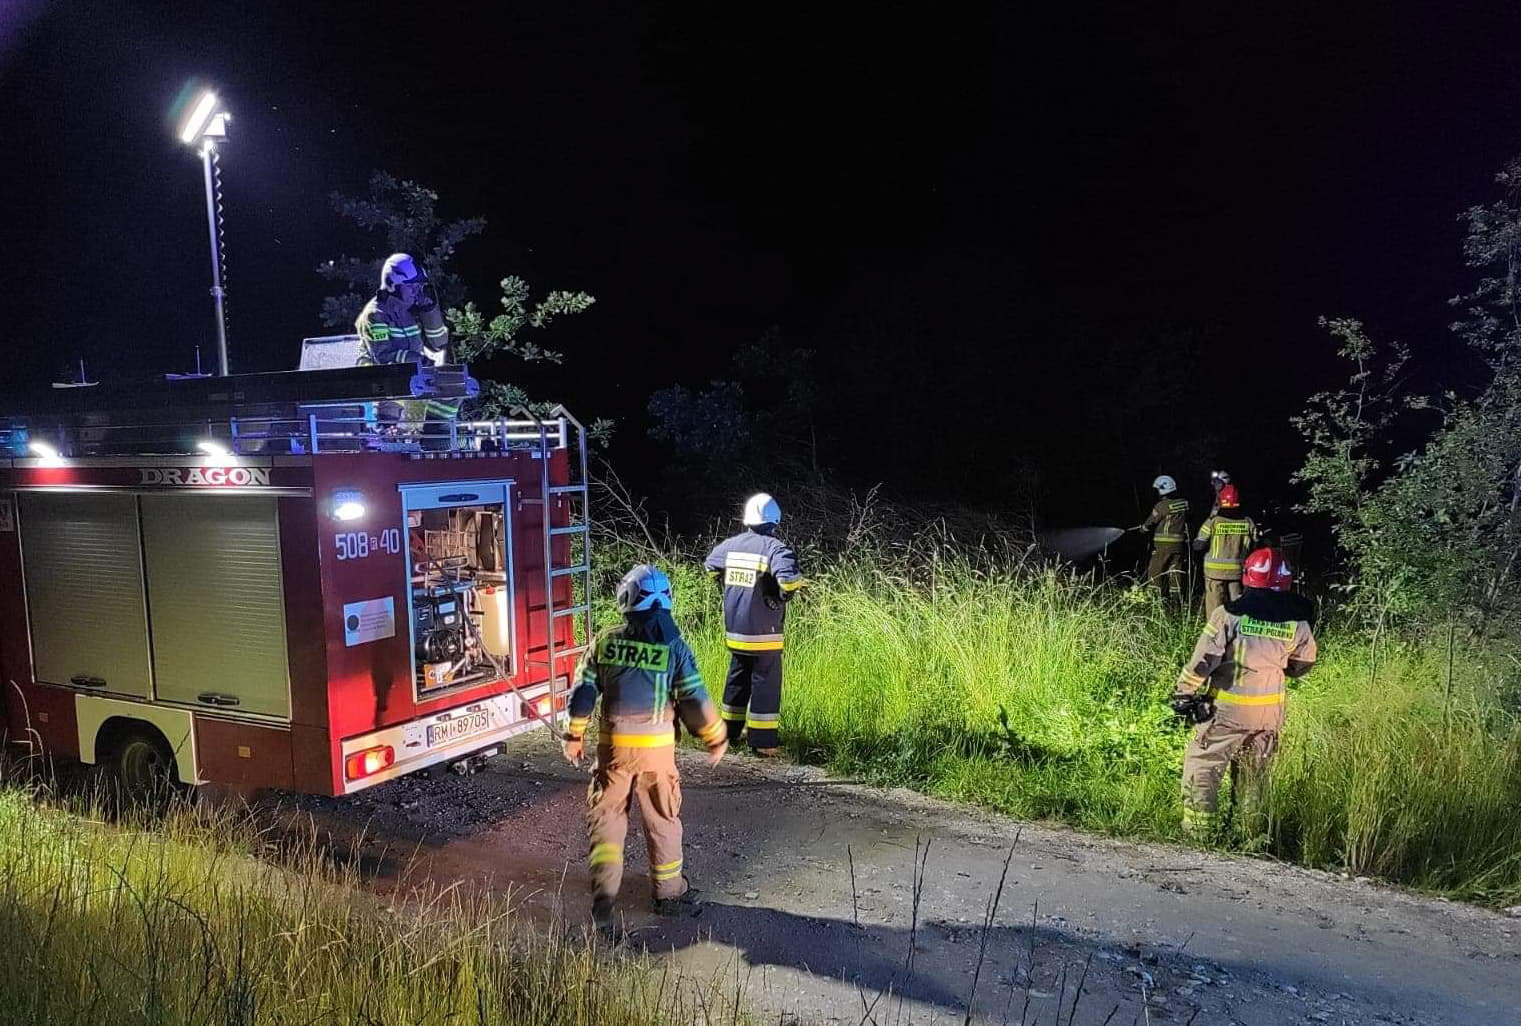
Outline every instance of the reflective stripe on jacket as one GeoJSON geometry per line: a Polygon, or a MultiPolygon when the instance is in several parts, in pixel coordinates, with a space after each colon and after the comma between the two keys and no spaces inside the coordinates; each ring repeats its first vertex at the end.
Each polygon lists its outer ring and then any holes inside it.
{"type": "Polygon", "coordinates": [[[705,566],[710,572],[722,574],[726,637],[728,648],[738,651],[782,650],[786,603],[804,582],[794,553],[784,542],[770,534],[748,530],[724,541],[714,548],[705,561],[705,566]]]}
{"type": "Polygon", "coordinates": [[[1153,542],[1158,545],[1179,546],[1186,545],[1188,538],[1187,516],[1188,508],[1188,500],[1169,495],[1160,498],[1141,527],[1149,529],[1155,527],[1153,542]]]}
{"type": "Polygon", "coordinates": [[[1201,527],[1195,542],[1196,549],[1209,545],[1203,564],[1204,577],[1216,580],[1237,580],[1241,578],[1243,561],[1257,539],[1257,527],[1250,518],[1221,511],[1209,517],[1201,527]]]}
{"type": "Polygon", "coordinates": [[[1206,693],[1216,704],[1216,721],[1223,725],[1252,730],[1279,730],[1284,720],[1285,679],[1307,674],[1316,659],[1316,644],[1309,623],[1303,620],[1270,621],[1230,612],[1234,602],[1216,609],[1209,618],[1191,655],[1180,673],[1176,691],[1181,694],[1206,693]]]}
{"type": "Polygon", "coordinates": [[[568,706],[570,737],[581,738],[601,697],[601,741],[617,747],[647,748],[672,746],[675,741],[674,721],[679,714],[686,727],[711,747],[726,737],[726,728],[706,688],[692,652],[666,614],[654,614],[667,620],[658,630],[644,630],[629,622],[600,634],[582,658],[568,706]],[[663,641],[650,641],[649,637],[664,637],[663,641]]]}
{"type": "Polygon", "coordinates": [[[361,339],[358,366],[412,362],[421,364],[425,350],[437,351],[447,349],[449,337],[441,310],[432,302],[411,307],[405,305],[392,293],[381,291],[367,302],[356,321],[356,330],[361,339]]]}

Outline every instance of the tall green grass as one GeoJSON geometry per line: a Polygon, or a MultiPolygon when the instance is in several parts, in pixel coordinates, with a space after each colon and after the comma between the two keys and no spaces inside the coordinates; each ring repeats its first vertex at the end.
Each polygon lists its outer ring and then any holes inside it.
{"type": "Polygon", "coordinates": [[[26,789],[0,786],[0,946],[0,1022],[162,1026],[286,1024],[541,1024],[545,1026],[628,1026],[694,1022],[722,1001],[631,960],[607,957],[562,927],[540,929],[521,923],[500,903],[455,889],[421,889],[387,903],[358,886],[357,871],[329,861],[315,844],[286,844],[278,860],[253,859],[245,851],[260,840],[219,820],[209,823],[180,815],[147,831],[114,826],[40,803],[26,789]]]}
{"type": "MultiPolygon", "coordinates": [[[[1180,765],[1186,734],[1165,703],[1201,625],[1197,617],[1167,613],[1149,591],[1097,584],[1066,572],[975,564],[944,551],[907,560],[866,546],[812,570],[812,582],[788,615],[782,738],[793,756],[875,781],[980,804],[1020,817],[1057,819],[1090,829],[1165,839],[1181,839],[1180,765]]],[[[1521,902],[1521,732],[1514,703],[1514,662],[1482,653],[1459,652],[1449,690],[1444,651],[1384,644],[1375,673],[1368,643],[1353,633],[1322,628],[1320,663],[1289,700],[1288,722],[1272,778],[1268,851],[1282,858],[1498,903],[1521,902]]],[[[683,621],[707,679],[720,691],[726,666],[717,590],[691,558],[671,559],[683,621]]]]}

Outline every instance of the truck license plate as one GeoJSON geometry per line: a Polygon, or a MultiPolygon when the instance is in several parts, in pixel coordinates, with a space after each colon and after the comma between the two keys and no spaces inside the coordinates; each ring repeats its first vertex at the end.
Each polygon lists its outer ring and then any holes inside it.
{"type": "Polygon", "coordinates": [[[488,711],[482,710],[453,715],[450,719],[429,725],[427,729],[427,743],[429,748],[450,744],[467,737],[486,731],[490,724],[488,711]]]}

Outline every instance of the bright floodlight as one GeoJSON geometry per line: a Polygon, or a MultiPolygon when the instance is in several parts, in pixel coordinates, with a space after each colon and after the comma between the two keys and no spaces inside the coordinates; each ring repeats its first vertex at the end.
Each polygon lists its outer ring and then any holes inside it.
{"type": "Polygon", "coordinates": [[[213,440],[202,440],[197,442],[197,448],[202,452],[209,456],[216,457],[226,457],[231,455],[229,450],[221,444],[213,440]]]}
{"type": "Polygon", "coordinates": [[[39,440],[29,441],[29,449],[33,455],[42,460],[52,463],[58,463],[62,461],[59,451],[51,445],[39,440]]]}
{"type": "Polygon", "coordinates": [[[183,143],[192,144],[208,132],[205,130],[212,126],[214,121],[222,123],[218,126],[222,129],[217,135],[225,135],[225,112],[217,112],[218,98],[212,90],[205,90],[200,94],[192,108],[190,114],[182,124],[180,136],[183,143]]]}

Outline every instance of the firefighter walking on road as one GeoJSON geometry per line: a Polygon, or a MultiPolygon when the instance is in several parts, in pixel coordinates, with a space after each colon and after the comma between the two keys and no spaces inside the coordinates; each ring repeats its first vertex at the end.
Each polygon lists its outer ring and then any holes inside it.
{"type": "Polygon", "coordinates": [[[1170,475],[1159,475],[1152,484],[1159,497],[1146,520],[1131,529],[1140,532],[1153,530],[1152,553],[1147,569],[1147,581],[1156,585],[1165,601],[1174,588],[1180,601],[1184,595],[1184,582],[1187,576],[1188,501],[1176,495],[1176,482],[1170,475]]]}
{"type": "Polygon", "coordinates": [[[717,765],[728,747],[724,724],[709,696],[692,653],[672,619],[673,596],[668,577],[653,565],[638,565],[618,585],[617,601],[626,623],[597,636],[584,657],[569,702],[569,726],[563,741],[565,757],[575,765],[581,760],[586,729],[600,697],[601,703],[596,760],[588,793],[589,863],[593,895],[592,920],[603,937],[613,937],[612,912],[622,879],[624,846],[632,804],[638,801],[647,844],[655,912],[674,915],[695,906],[695,896],[683,871],[680,781],[675,760],[676,718],[707,745],[710,764],[717,765]]]}
{"type": "Polygon", "coordinates": [[[1182,780],[1184,833],[1206,840],[1217,828],[1220,785],[1228,767],[1231,772],[1234,801],[1248,840],[1259,843],[1266,836],[1261,814],[1269,766],[1276,751],[1285,716],[1286,680],[1307,674],[1316,660],[1316,643],[1311,630],[1309,603],[1291,592],[1292,572],[1278,549],[1261,548],[1246,557],[1243,574],[1244,594],[1213,611],[1187,663],[1183,667],[1171,702],[1176,714],[1197,725],[1184,753],[1182,780]]]}
{"type": "Polygon", "coordinates": [[[794,551],[774,534],[782,516],[779,506],[769,494],[759,493],[747,500],[742,516],[746,530],[718,544],[706,558],[705,569],[722,576],[726,638],[731,660],[721,708],[731,742],[744,733],[753,752],[767,757],[780,755],[779,737],[782,685],[783,633],[787,604],[804,583],[794,551]]]}
{"type": "Polygon", "coordinates": [[[1206,619],[1220,606],[1243,595],[1241,581],[1243,560],[1256,542],[1258,535],[1257,524],[1242,511],[1238,490],[1235,485],[1227,483],[1220,490],[1217,497],[1218,510],[1206,519],[1193,543],[1194,551],[1203,553],[1204,611],[1206,619]]]}

